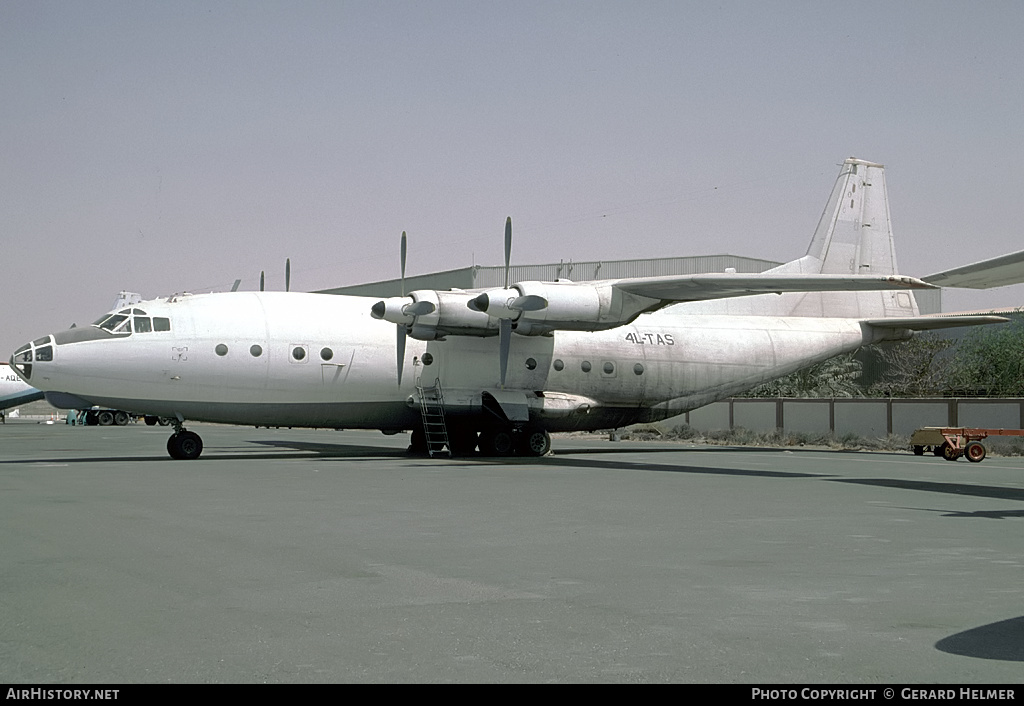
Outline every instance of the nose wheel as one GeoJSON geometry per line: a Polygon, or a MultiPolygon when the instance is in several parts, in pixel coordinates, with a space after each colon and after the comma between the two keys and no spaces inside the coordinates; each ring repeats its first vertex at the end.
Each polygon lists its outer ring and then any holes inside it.
{"type": "Polygon", "coordinates": [[[192,460],[196,459],[201,455],[203,448],[203,443],[201,437],[194,432],[189,431],[182,429],[176,432],[168,439],[167,448],[169,454],[173,459],[180,460],[192,460]]]}

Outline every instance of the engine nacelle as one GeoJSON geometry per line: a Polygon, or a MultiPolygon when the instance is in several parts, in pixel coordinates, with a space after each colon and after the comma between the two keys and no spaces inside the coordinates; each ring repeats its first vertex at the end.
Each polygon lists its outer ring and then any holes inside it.
{"type": "Polygon", "coordinates": [[[500,320],[510,320],[515,333],[528,336],[545,335],[557,330],[586,331],[606,330],[631,322],[640,314],[660,306],[660,301],[624,292],[614,287],[612,281],[595,284],[562,281],[558,282],[521,282],[508,289],[500,288],[481,293],[458,291],[417,290],[404,297],[394,297],[378,301],[371,309],[373,317],[406,326],[410,336],[419,340],[437,340],[449,335],[485,337],[498,335],[500,320]]]}
{"type": "Polygon", "coordinates": [[[525,311],[536,311],[547,307],[548,303],[545,298],[535,295],[525,296],[516,288],[490,290],[479,295],[470,301],[469,308],[475,311],[485,312],[491,317],[500,319],[517,320],[525,311]]]}
{"type": "Polygon", "coordinates": [[[544,335],[556,330],[591,331],[606,330],[632,322],[640,313],[659,307],[659,301],[621,291],[608,282],[594,284],[565,281],[550,282],[522,282],[514,285],[524,298],[543,299],[548,305],[534,310],[525,310],[514,324],[514,331],[521,335],[544,335]]]}
{"type": "Polygon", "coordinates": [[[473,310],[467,304],[478,295],[460,291],[417,290],[409,295],[418,302],[429,302],[435,307],[430,313],[416,316],[409,329],[409,336],[419,340],[437,340],[449,335],[460,335],[482,337],[494,336],[498,334],[497,320],[491,318],[485,313],[473,310]]]}
{"type": "Polygon", "coordinates": [[[415,315],[407,312],[408,308],[415,304],[415,300],[411,297],[391,297],[379,301],[371,307],[371,316],[376,319],[388,321],[392,323],[406,325],[412,324],[415,320],[415,315]]]}

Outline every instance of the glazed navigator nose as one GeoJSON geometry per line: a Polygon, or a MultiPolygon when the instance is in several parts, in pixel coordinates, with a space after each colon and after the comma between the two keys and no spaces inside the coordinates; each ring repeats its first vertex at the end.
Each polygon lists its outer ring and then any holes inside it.
{"type": "Polygon", "coordinates": [[[48,335],[25,345],[16,350],[9,360],[11,366],[24,381],[29,382],[33,373],[33,366],[38,363],[47,363],[52,361],[54,348],[52,336],[48,335]]]}

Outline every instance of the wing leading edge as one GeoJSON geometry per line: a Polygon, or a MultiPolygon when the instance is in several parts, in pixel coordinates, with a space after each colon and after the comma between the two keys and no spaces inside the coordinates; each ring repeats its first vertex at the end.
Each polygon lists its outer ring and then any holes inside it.
{"type": "Polygon", "coordinates": [[[630,294],[671,302],[693,302],[770,293],[776,294],[806,292],[864,291],[919,289],[934,289],[938,287],[916,278],[898,275],[885,275],[773,274],[704,274],[677,276],[631,278],[612,281],[612,286],[630,294]]]}

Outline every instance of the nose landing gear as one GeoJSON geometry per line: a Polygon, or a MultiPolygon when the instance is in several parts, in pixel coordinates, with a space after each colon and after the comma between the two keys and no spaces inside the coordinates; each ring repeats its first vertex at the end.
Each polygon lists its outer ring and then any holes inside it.
{"type": "Polygon", "coordinates": [[[186,431],[181,420],[173,422],[175,431],[167,441],[167,451],[172,458],[178,460],[193,460],[199,458],[203,449],[203,443],[201,437],[194,432],[186,431]]]}

